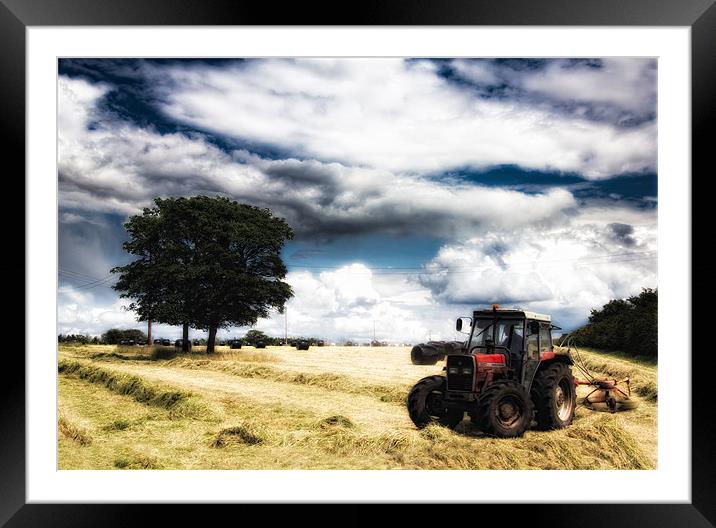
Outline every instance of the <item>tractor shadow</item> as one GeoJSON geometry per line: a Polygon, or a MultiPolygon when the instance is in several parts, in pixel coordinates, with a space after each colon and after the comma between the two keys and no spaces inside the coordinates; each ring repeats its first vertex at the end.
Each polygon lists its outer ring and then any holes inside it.
{"type": "MultiPolygon", "coordinates": [[[[477,426],[473,424],[469,418],[466,418],[456,426],[453,430],[455,433],[465,437],[473,438],[494,439],[497,437],[483,433],[477,426]]],[[[537,423],[533,421],[527,431],[532,431],[536,430],[537,423]]]]}
{"type": "Polygon", "coordinates": [[[484,433],[467,418],[458,424],[453,430],[456,433],[462,436],[473,438],[492,438],[484,433]]]}

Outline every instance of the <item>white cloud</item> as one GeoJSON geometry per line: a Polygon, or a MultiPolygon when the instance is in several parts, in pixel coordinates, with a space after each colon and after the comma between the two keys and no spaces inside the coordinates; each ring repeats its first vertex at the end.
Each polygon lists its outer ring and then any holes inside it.
{"type": "Polygon", "coordinates": [[[65,285],[58,290],[58,332],[65,334],[82,334],[99,335],[110,328],[114,327],[125,328],[142,328],[144,324],[137,322],[135,314],[125,309],[129,302],[118,299],[108,304],[99,303],[93,293],[84,291],[65,285]]]}
{"type": "Polygon", "coordinates": [[[540,196],[502,189],[440,183],[419,176],[335,163],[296,159],[268,160],[241,150],[228,154],[199,137],[189,137],[183,134],[162,134],[124,122],[108,119],[88,129],[97,112],[96,105],[107,89],[95,90],[85,81],[60,77],[60,121],[72,124],[59,132],[60,207],[73,209],[135,213],[149,205],[155,196],[205,194],[221,194],[259,205],[269,206],[303,234],[334,235],[369,231],[402,235],[413,232],[451,237],[458,230],[504,226],[512,227],[537,222],[559,221],[565,209],[575,206],[573,196],[565,190],[554,189],[540,196]],[[84,127],[76,116],[84,116],[84,127]]]}
{"type": "Polygon", "coordinates": [[[518,231],[493,232],[464,242],[445,245],[426,267],[430,273],[420,276],[420,283],[429,288],[437,302],[488,305],[495,302],[553,314],[557,322],[569,327],[582,322],[593,308],[597,308],[612,299],[638,294],[642,287],[655,287],[657,283],[655,212],[642,212],[639,225],[633,226],[627,238],[620,228],[630,224],[615,224],[614,219],[619,217],[619,210],[613,210],[609,223],[592,220],[588,223],[578,217],[567,225],[559,227],[522,229],[518,231]]]}
{"type": "MultiPolygon", "coordinates": [[[[288,331],[290,336],[313,336],[330,340],[351,340],[364,343],[373,339],[374,323],[376,339],[394,342],[414,342],[426,340],[432,329],[434,337],[438,337],[441,330],[447,334],[451,327],[451,323],[444,324],[442,329],[437,327],[435,317],[440,309],[427,303],[431,293],[425,288],[412,283],[404,276],[377,276],[362,263],[351,263],[335,270],[318,273],[306,272],[290,272],[286,280],[292,285],[295,295],[287,304],[288,331]]],[[[286,322],[283,315],[277,314],[269,319],[260,321],[255,327],[276,336],[284,335],[286,322]]],[[[447,321],[452,319],[442,317],[447,321]]]]}
{"type": "MultiPolygon", "coordinates": [[[[482,98],[438,76],[430,62],[405,62],[398,59],[305,59],[252,61],[238,66],[218,68],[205,65],[175,65],[147,71],[164,102],[163,111],[174,119],[209,131],[301,152],[307,157],[398,172],[430,172],[468,165],[479,168],[500,164],[517,164],[525,168],[578,172],[590,178],[602,178],[624,172],[655,170],[656,150],[656,125],[652,121],[629,129],[579,118],[514,100],[482,98]]],[[[614,99],[618,88],[598,89],[609,84],[611,76],[586,73],[582,80],[570,72],[564,74],[570,90],[577,92],[584,81],[583,91],[614,99]],[[598,82],[596,91],[589,86],[595,76],[598,82]]],[[[532,90],[546,90],[561,78],[559,69],[538,77],[527,76],[532,90]]],[[[462,63],[462,69],[487,81],[490,69],[462,63]]],[[[633,102],[644,93],[636,92],[624,97],[633,102]]],[[[628,66],[618,66],[621,73],[630,71],[628,66]]]]}

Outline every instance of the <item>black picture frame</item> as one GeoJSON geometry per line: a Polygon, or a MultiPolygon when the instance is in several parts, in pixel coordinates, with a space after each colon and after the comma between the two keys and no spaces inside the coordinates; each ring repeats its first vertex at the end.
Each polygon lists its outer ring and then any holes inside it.
{"type": "MultiPolygon", "coordinates": [[[[708,133],[714,126],[714,98],[716,79],[716,8],[713,0],[557,0],[445,1],[429,0],[413,1],[365,0],[352,4],[335,3],[330,6],[290,2],[280,7],[266,3],[226,1],[156,0],[0,0],[0,116],[5,148],[6,174],[25,174],[25,31],[27,26],[140,25],[462,25],[690,26],[692,59],[692,198],[700,196],[693,188],[707,177],[708,133]]],[[[705,527],[716,524],[716,468],[711,449],[716,443],[710,378],[713,370],[700,365],[711,357],[711,350],[690,350],[690,343],[675,344],[675,350],[699,368],[692,368],[692,503],[684,504],[559,504],[559,492],[555,490],[555,504],[493,505],[471,506],[476,516],[496,522],[543,524],[554,526],[606,526],[611,525],[705,527]]],[[[153,522],[147,506],[120,504],[107,505],[25,504],[25,360],[14,350],[8,350],[3,363],[7,372],[0,387],[2,406],[0,417],[0,526],[40,526],[129,525],[153,522]]],[[[299,508],[291,512],[292,522],[364,524],[384,515],[372,506],[352,505],[337,516],[328,509],[299,508]]],[[[425,524],[432,511],[443,522],[450,505],[434,506],[414,506],[401,513],[401,524],[416,523],[425,524]]],[[[189,521],[187,507],[182,505],[156,506],[165,523],[189,521]]],[[[692,275],[703,277],[708,261],[705,247],[694,244],[692,254],[692,275]]],[[[692,299],[692,328],[704,327],[706,311],[698,312],[692,299]]],[[[240,515],[247,519],[266,515],[244,504],[240,515]]],[[[686,307],[662,308],[662,314],[686,307]]],[[[695,230],[704,222],[692,221],[695,230]]]]}

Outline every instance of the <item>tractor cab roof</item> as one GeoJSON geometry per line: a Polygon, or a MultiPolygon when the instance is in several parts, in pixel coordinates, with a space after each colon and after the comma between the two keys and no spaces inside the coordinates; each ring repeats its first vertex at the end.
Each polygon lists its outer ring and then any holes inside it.
{"type": "Polygon", "coordinates": [[[551,316],[523,310],[499,309],[495,310],[491,309],[486,309],[484,310],[475,310],[473,313],[473,318],[477,319],[492,318],[496,315],[500,318],[514,318],[551,322],[551,316]]]}

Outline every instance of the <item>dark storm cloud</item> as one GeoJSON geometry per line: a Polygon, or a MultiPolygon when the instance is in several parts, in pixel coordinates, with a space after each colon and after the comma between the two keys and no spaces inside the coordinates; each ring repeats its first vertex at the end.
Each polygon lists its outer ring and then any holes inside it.
{"type": "Polygon", "coordinates": [[[628,224],[618,223],[612,223],[607,226],[612,230],[612,235],[616,241],[622,244],[627,247],[632,247],[637,243],[633,237],[634,231],[634,227],[628,224]]]}
{"type": "Polygon", "coordinates": [[[119,215],[100,214],[61,209],[59,215],[58,238],[59,287],[71,286],[83,292],[91,292],[97,299],[113,299],[117,296],[111,288],[113,281],[109,276],[111,268],[129,261],[129,256],[123,252],[122,245],[126,238],[126,232],[123,227],[124,217],[119,215]]]}

